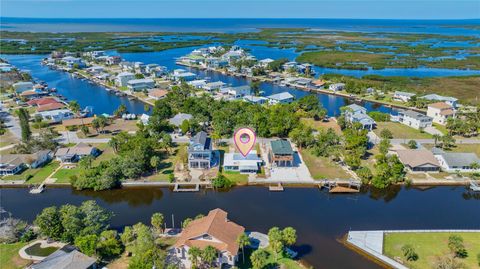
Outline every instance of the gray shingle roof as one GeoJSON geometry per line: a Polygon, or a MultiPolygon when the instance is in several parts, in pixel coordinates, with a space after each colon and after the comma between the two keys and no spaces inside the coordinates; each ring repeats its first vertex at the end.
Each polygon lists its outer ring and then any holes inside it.
{"type": "Polygon", "coordinates": [[[39,263],[31,266],[30,268],[35,269],[49,269],[53,268],[58,269],[86,269],[90,267],[97,262],[95,261],[97,260],[82,253],[70,246],[65,246],[48,256],[43,260],[39,263]]]}

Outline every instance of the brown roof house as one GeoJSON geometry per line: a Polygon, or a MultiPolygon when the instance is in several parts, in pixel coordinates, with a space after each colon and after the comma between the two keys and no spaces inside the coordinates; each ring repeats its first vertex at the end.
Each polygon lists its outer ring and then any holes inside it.
{"type": "Polygon", "coordinates": [[[218,256],[215,262],[217,267],[223,264],[234,266],[238,259],[239,246],[236,239],[245,231],[244,227],[232,222],[227,219],[227,212],[217,208],[218,209],[211,210],[207,216],[193,221],[183,230],[178,240],[174,245],[174,249],[175,255],[185,268],[191,268],[191,262],[189,258],[188,251],[190,248],[195,247],[202,249],[208,246],[214,247],[218,252],[218,256]]]}
{"type": "Polygon", "coordinates": [[[438,172],[440,169],[440,165],[432,152],[426,149],[416,150],[408,149],[410,150],[398,150],[397,152],[399,159],[410,171],[415,172],[438,172]]]}
{"type": "Polygon", "coordinates": [[[438,103],[429,104],[428,107],[427,112],[427,116],[432,117],[434,123],[439,123],[437,124],[445,125],[447,122],[448,118],[455,117],[455,109],[450,105],[444,102],[436,102],[438,103]]]}
{"type": "Polygon", "coordinates": [[[78,143],[78,144],[72,147],[66,147],[57,149],[55,153],[55,158],[63,163],[72,163],[77,162],[82,158],[89,155],[96,157],[100,154],[100,151],[96,148],[84,143],[78,143]]]}

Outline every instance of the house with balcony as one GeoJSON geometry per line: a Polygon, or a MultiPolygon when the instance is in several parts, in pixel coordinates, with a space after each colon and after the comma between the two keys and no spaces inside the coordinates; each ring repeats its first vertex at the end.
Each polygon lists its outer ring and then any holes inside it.
{"type": "Polygon", "coordinates": [[[127,86],[129,90],[134,91],[140,91],[149,89],[153,89],[155,86],[155,81],[152,79],[146,78],[143,79],[138,79],[130,80],[127,82],[127,86]]]}
{"type": "Polygon", "coordinates": [[[253,173],[254,174],[258,172],[263,164],[263,160],[259,157],[256,150],[252,150],[245,156],[239,153],[224,153],[223,167],[225,171],[239,172],[242,174],[249,174],[253,173]]]}
{"type": "Polygon", "coordinates": [[[365,109],[364,107],[354,104],[347,106],[343,114],[345,116],[345,120],[350,123],[353,124],[353,123],[357,123],[361,124],[363,129],[371,130],[375,127],[376,123],[367,113],[366,107],[365,109]]]}
{"type": "Polygon", "coordinates": [[[116,84],[121,87],[126,87],[128,82],[128,81],[133,80],[135,79],[135,75],[133,73],[129,72],[120,72],[116,77],[116,84]]]}
{"type": "Polygon", "coordinates": [[[421,113],[410,110],[399,110],[398,114],[396,117],[392,117],[392,120],[397,120],[398,122],[413,128],[416,129],[424,129],[424,128],[432,126],[432,118],[428,116],[421,113]]]}
{"type": "Polygon", "coordinates": [[[445,102],[436,102],[438,103],[429,104],[427,110],[427,115],[433,118],[433,122],[443,125],[447,125],[446,124],[449,118],[451,118],[455,117],[455,109],[450,105],[445,102]]]}
{"type": "Polygon", "coordinates": [[[237,242],[238,237],[245,232],[245,228],[227,219],[228,213],[218,208],[211,210],[207,216],[191,221],[183,230],[175,244],[173,245],[175,257],[182,263],[182,268],[191,268],[192,266],[188,251],[191,247],[196,247],[202,250],[209,246],[213,247],[217,250],[218,254],[214,261],[214,267],[219,268],[226,268],[221,265],[227,265],[227,268],[233,267],[238,260],[239,250],[239,245],[237,242]]]}
{"type": "Polygon", "coordinates": [[[281,92],[283,93],[279,93],[271,95],[266,97],[268,100],[269,104],[273,105],[274,104],[288,104],[293,102],[295,98],[294,97],[293,95],[288,92],[281,92]]]}
{"type": "Polygon", "coordinates": [[[194,169],[207,169],[211,168],[212,161],[213,155],[211,138],[207,136],[207,132],[201,131],[191,138],[190,143],[188,149],[188,162],[189,168],[194,169]]]}

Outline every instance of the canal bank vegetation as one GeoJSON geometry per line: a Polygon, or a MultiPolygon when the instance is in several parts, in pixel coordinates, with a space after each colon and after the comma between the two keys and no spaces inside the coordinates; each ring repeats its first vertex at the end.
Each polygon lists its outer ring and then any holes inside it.
{"type": "Polygon", "coordinates": [[[478,268],[480,265],[480,233],[476,232],[449,232],[405,233],[386,233],[384,240],[384,254],[391,258],[401,262],[410,268],[420,269],[435,268],[478,268]]]}

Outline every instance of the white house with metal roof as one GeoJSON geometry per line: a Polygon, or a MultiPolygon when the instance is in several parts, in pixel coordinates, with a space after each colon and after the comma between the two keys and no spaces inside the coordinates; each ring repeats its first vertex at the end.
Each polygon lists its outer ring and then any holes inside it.
{"type": "Polygon", "coordinates": [[[457,103],[458,99],[453,97],[443,96],[436,94],[429,94],[422,97],[420,98],[425,99],[430,101],[439,102],[444,102],[455,108],[457,107],[457,103]]]}
{"type": "Polygon", "coordinates": [[[375,127],[376,123],[367,113],[367,109],[361,106],[354,104],[347,106],[344,112],[345,120],[350,123],[359,123],[361,124],[363,129],[366,129],[371,130],[375,127]]]}
{"type": "Polygon", "coordinates": [[[434,120],[430,117],[421,113],[410,110],[399,110],[398,115],[393,117],[392,116],[392,121],[398,121],[398,122],[413,128],[416,129],[424,129],[424,128],[432,126],[432,121],[434,120]]]}
{"type": "Polygon", "coordinates": [[[276,104],[280,103],[283,104],[287,104],[293,102],[295,98],[294,97],[293,95],[288,92],[281,92],[283,93],[274,94],[266,97],[268,100],[270,104],[276,104]]]}
{"type": "Polygon", "coordinates": [[[233,171],[243,173],[257,173],[260,169],[261,165],[263,164],[263,160],[258,156],[256,150],[251,150],[247,156],[243,156],[242,154],[238,153],[225,153],[223,167],[225,171],[233,171]]]}
{"type": "Polygon", "coordinates": [[[461,172],[480,172],[480,169],[474,167],[480,165],[480,160],[475,153],[466,153],[450,152],[446,152],[441,149],[437,148],[433,148],[432,152],[438,161],[441,166],[443,171],[454,173],[461,172]]]}
{"type": "Polygon", "coordinates": [[[415,93],[406,92],[400,91],[395,91],[394,96],[393,94],[393,99],[397,101],[406,102],[408,102],[412,97],[416,95],[415,93]]]}

